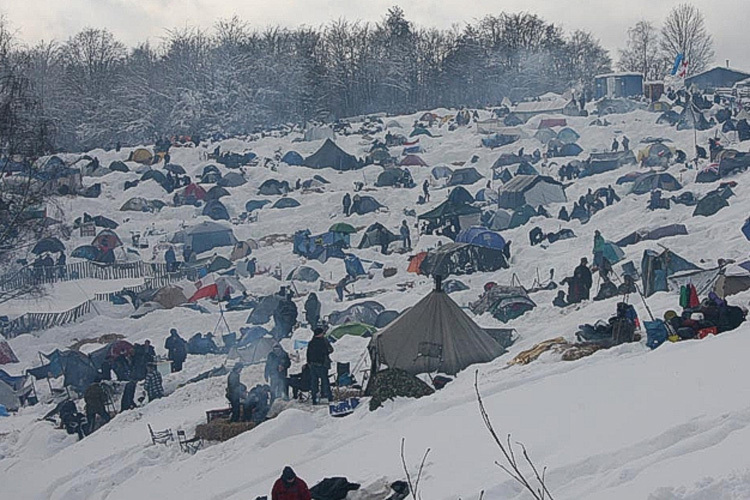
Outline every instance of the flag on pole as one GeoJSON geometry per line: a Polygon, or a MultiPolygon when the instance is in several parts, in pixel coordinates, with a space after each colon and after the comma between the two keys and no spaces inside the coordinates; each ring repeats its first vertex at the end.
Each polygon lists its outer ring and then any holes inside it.
{"type": "Polygon", "coordinates": [[[685,59],[683,59],[678,75],[681,78],[685,78],[687,73],[688,65],[688,61],[685,59]]]}
{"type": "Polygon", "coordinates": [[[671,73],[673,76],[677,74],[681,67],[684,57],[683,53],[678,53],[676,56],[673,67],[671,73]]]}

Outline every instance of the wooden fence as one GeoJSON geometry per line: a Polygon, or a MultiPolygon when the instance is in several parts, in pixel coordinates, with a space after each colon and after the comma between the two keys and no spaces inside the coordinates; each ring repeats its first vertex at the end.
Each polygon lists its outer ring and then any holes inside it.
{"type": "Polygon", "coordinates": [[[22,334],[42,330],[75,322],[87,315],[92,311],[92,301],[89,300],[67,311],[51,313],[27,313],[12,320],[4,325],[0,325],[0,333],[8,339],[10,339],[22,334]]]}

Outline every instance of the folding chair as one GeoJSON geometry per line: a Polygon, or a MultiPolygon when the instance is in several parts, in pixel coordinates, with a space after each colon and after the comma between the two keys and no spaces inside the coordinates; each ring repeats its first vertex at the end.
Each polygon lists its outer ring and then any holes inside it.
{"type": "Polygon", "coordinates": [[[171,429],[167,429],[160,431],[154,432],[150,424],[147,424],[152,441],[152,444],[166,444],[170,441],[174,441],[174,437],[171,429]]]}
{"type": "Polygon", "coordinates": [[[177,434],[178,442],[182,451],[191,454],[195,454],[203,445],[203,441],[200,437],[195,437],[191,439],[188,439],[184,430],[177,430],[177,434]]]}

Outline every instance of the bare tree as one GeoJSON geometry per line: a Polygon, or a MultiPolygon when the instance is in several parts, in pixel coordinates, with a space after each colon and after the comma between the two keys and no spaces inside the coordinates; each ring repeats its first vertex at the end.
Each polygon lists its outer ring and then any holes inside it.
{"type": "Polygon", "coordinates": [[[713,60],[715,55],[713,47],[713,38],[708,32],[702,12],[692,4],[685,3],[674,7],[666,19],[662,28],[660,45],[663,58],[670,63],[681,52],[688,63],[687,76],[693,75],[704,71],[713,60]]]}
{"type": "Polygon", "coordinates": [[[510,433],[505,441],[501,440],[494,427],[484,405],[478,386],[478,369],[475,373],[475,391],[480,412],[485,426],[503,455],[504,463],[496,461],[496,465],[517,482],[537,500],[554,500],[545,482],[546,466],[540,472],[530,457],[523,443],[515,443],[520,449],[526,466],[531,470],[531,474],[521,470],[522,464],[516,456],[510,433]]]}
{"type": "Polygon", "coordinates": [[[642,73],[646,81],[660,80],[664,75],[665,69],[664,58],[660,56],[659,33],[651,21],[641,20],[628,29],[628,39],[626,43],[626,48],[619,51],[619,67],[622,71],[642,73]]]}
{"type": "Polygon", "coordinates": [[[420,463],[417,473],[413,480],[406,461],[405,454],[405,438],[402,438],[401,443],[400,453],[402,465],[406,478],[412,500],[421,500],[421,496],[419,493],[419,487],[425,463],[431,449],[427,448],[420,463]]]}

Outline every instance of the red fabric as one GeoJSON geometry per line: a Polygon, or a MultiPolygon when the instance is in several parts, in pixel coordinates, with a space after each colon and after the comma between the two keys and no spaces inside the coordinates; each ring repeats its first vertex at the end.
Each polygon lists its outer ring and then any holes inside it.
{"type": "Polygon", "coordinates": [[[711,327],[707,328],[704,328],[698,331],[698,338],[703,339],[709,335],[717,335],[718,331],[717,327],[711,327]]]}
{"type": "Polygon", "coordinates": [[[427,252],[421,252],[416,255],[410,259],[408,267],[407,272],[411,273],[420,274],[420,267],[422,263],[427,255],[427,252]]]}
{"type": "Polygon", "coordinates": [[[688,302],[689,308],[695,308],[700,305],[700,301],[695,287],[692,283],[688,285],[689,291],[689,298],[688,302]]]}
{"type": "Polygon", "coordinates": [[[218,298],[218,287],[215,283],[211,283],[197,290],[193,296],[189,300],[189,302],[195,302],[203,298],[218,298]]]}
{"type": "Polygon", "coordinates": [[[311,494],[305,482],[301,478],[296,478],[293,484],[289,487],[280,477],[273,486],[271,500],[311,500],[311,494]]]}
{"type": "Polygon", "coordinates": [[[560,118],[552,118],[546,119],[541,120],[538,128],[540,129],[544,128],[561,127],[567,126],[566,119],[560,118]]]}

